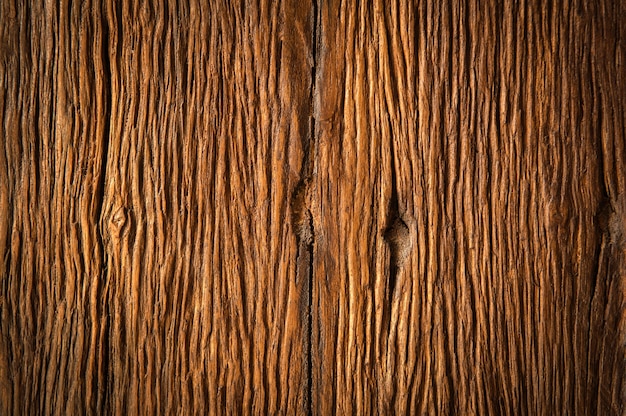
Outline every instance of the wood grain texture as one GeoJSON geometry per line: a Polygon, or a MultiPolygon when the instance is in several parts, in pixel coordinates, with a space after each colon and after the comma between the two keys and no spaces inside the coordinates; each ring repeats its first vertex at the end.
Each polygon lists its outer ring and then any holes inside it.
{"type": "Polygon", "coordinates": [[[1,249],[2,254],[0,368],[2,414],[165,413],[302,413],[307,395],[300,287],[295,278],[297,243],[289,221],[290,194],[300,179],[304,143],[309,139],[311,75],[311,9],[292,1],[247,3],[245,8],[232,2],[191,2],[68,2],[37,4],[2,2],[2,148],[0,166],[2,189],[1,249]]]}
{"type": "Polygon", "coordinates": [[[75,413],[84,408],[102,409],[107,376],[106,307],[103,296],[105,260],[97,226],[102,204],[101,192],[104,170],[108,120],[104,71],[102,18],[96,8],[82,18],[80,6],[33,3],[27,7],[21,2],[2,2],[0,6],[1,47],[0,66],[0,112],[2,123],[0,134],[0,266],[0,414],[75,413]]]}
{"type": "Polygon", "coordinates": [[[626,75],[624,42],[626,10],[620,2],[506,2],[432,2],[374,1],[363,4],[323,1],[320,12],[320,76],[316,82],[318,147],[314,207],[315,234],[313,350],[320,352],[313,369],[315,414],[623,414],[625,397],[624,240],[626,75]]]}
{"type": "Polygon", "coordinates": [[[626,398],[626,73],[626,7],[617,0],[555,2],[297,1],[37,1],[0,1],[0,414],[624,414],[626,398]]]}

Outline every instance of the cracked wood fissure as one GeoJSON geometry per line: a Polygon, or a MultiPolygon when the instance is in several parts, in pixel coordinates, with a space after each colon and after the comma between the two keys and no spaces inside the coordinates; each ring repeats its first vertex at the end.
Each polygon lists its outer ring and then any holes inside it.
{"type": "Polygon", "coordinates": [[[6,0],[0,5],[0,414],[623,414],[625,398],[626,160],[626,7],[619,0],[543,2],[535,1],[265,1],[60,1],[36,2],[6,0]]]}

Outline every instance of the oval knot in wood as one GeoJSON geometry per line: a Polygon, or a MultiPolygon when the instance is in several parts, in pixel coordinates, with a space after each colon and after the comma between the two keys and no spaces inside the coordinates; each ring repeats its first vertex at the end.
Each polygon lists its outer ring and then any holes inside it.
{"type": "Polygon", "coordinates": [[[410,236],[410,230],[406,223],[399,217],[396,217],[389,227],[386,230],[384,236],[390,248],[391,256],[391,264],[397,268],[401,267],[406,261],[409,255],[412,246],[412,242],[410,236]]]}

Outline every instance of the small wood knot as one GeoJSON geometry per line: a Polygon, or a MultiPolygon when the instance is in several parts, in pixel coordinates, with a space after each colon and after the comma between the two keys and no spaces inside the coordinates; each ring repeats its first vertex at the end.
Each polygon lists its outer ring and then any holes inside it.
{"type": "Polygon", "coordinates": [[[110,219],[109,223],[109,227],[112,235],[118,237],[121,233],[127,221],[127,216],[125,207],[120,206],[113,214],[110,219]]]}
{"type": "Polygon", "coordinates": [[[570,219],[570,213],[569,204],[567,201],[561,202],[552,200],[548,203],[547,208],[547,215],[548,223],[550,227],[562,227],[566,225],[570,219]]]}
{"type": "Polygon", "coordinates": [[[391,253],[391,263],[394,267],[399,268],[403,266],[409,255],[412,245],[409,228],[403,219],[397,216],[386,230],[384,235],[385,239],[389,245],[391,253]]]}

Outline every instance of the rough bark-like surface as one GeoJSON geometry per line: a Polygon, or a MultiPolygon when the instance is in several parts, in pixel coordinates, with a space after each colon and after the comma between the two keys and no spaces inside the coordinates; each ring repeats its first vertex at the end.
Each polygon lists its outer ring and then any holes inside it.
{"type": "Polygon", "coordinates": [[[626,65],[626,7],[618,1],[509,2],[343,1],[89,1],[81,2],[0,1],[0,414],[617,414],[624,414],[626,365],[626,65]]]}
{"type": "Polygon", "coordinates": [[[2,35],[0,113],[2,121],[0,161],[1,207],[0,234],[1,283],[0,288],[0,405],[2,414],[161,413],[253,413],[303,412],[308,390],[300,285],[296,278],[297,237],[290,229],[290,197],[298,182],[310,123],[312,8],[294,1],[249,3],[244,7],[231,2],[50,2],[3,2],[0,14],[2,35]]]}
{"type": "Polygon", "coordinates": [[[359,7],[349,2],[322,1],[321,6],[320,75],[316,85],[318,150],[314,205],[315,251],[313,270],[313,351],[320,351],[312,371],[317,414],[408,414],[621,414],[624,409],[624,317],[626,169],[625,123],[626,105],[626,8],[617,1],[575,2],[434,2],[373,1],[359,7]]]}

